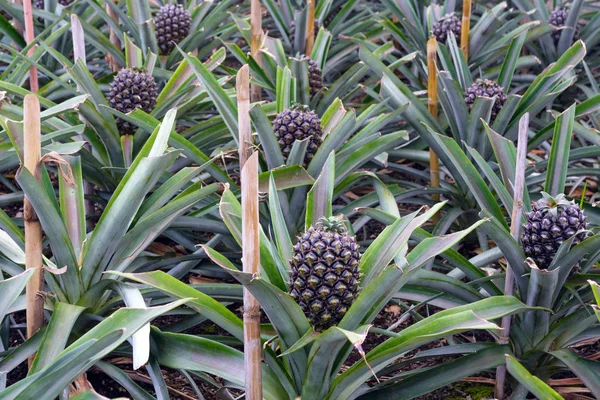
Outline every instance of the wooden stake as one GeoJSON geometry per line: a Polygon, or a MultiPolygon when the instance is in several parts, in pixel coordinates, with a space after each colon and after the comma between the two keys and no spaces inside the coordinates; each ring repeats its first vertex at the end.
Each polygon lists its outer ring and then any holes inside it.
{"type": "MultiPolygon", "coordinates": [[[[438,102],[437,87],[436,48],[437,44],[435,36],[432,36],[427,43],[427,55],[428,77],[428,108],[434,119],[438,119],[438,102]]],[[[431,187],[436,188],[440,186],[439,163],[439,158],[432,148],[430,148],[430,173],[431,187]]],[[[432,195],[432,199],[438,203],[440,199],[440,195],[437,193],[432,195]]]]}
{"type": "MultiPolygon", "coordinates": [[[[36,269],[26,287],[26,312],[27,338],[31,337],[42,327],[44,320],[44,299],[40,294],[43,290],[44,282],[42,264],[42,232],[40,223],[29,200],[25,197],[24,205],[25,250],[26,256],[26,269],[36,269]]],[[[32,175],[36,176],[36,172],[41,155],[41,135],[40,106],[38,98],[32,94],[27,94],[24,100],[24,166],[32,175]]],[[[31,356],[28,361],[29,367],[33,363],[34,356],[31,356]]]]}
{"type": "MultiPolygon", "coordinates": [[[[516,168],[514,184],[513,207],[512,211],[510,231],[513,238],[518,241],[520,234],[521,222],[523,210],[523,195],[525,184],[525,176],[526,162],[528,139],[529,113],[525,113],[519,122],[516,168]]],[[[506,366],[502,365],[497,368],[496,375],[496,391],[495,398],[504,399],[504,391],[506,372],[506,366]]],[[[514,292],[514,274],[510,264],[507,264],[505,279],[504,295],[508,296],[512,296],[514,292]]],[[[501,344],[509,344],[511,321],[511,316],[506,316],[502,318],[502,330],[501,335],[498,341],[501,344]]]]}
{"type": "MultiPolygon", "coordinates": [[[[24,0],[23,4],[24,10],[24,16],[25,30],[26,42],[28,45],[34,41],[35,34],[34,30],[33,19],[32,4],[32,0],[24,0]]],[[[39,89],[38,76],[38,72],[36,67],[33,64],[30,68],[30,90],[33,92],[37,92],[39,89]]],[[[36,46],[32,46],[28,52],[28,56],[32,56],[35,51],[36,46]]]]}
{"type": "Polygon", "coordinates": [[[310,57],[314,46],[316,32],[314,31],[315,17],[315,4],[313,0],[308,0],[308,20],[306,30],[306,47],[305,52],[306,56],[310,57]]]}
{"type": "MultiPolygon", "coordinates": [[[[238,107],[239,141],[239,153],[241,173],[242,235],[243,271],[257,277],[260,271],[259,244],[259,204],[258,181],[258,153],[254,151],[251,132],[249,84],[249,65],[244,65],[237,74],[236,84],[238,107]]],[[[243,319],[244,323],[245,388],[245,399],[250,400],[262,400],[262,348],[260,336],[260,307],[258,302],[248,290],[244,289],[243,295],[244,307],[243,319]]]]}
{"type": "MultiPolygon", "coordinates": [[[[112,55],[108,54],[107,53],[106,58],[107,62],[112,71],[113,72],[117,72],[120,68],[120,66],[116,60],[112,55]]],[[[113,29],[109,27],[109,38],[111,43],[116,47],[121,49],[121,43],[118,37],[113,29]]],[[[105,8],[107,13],[115,22],[119,22],[117,15],[111,7],[106,3],[105,8]]],[[[113,0],[106,0],[109,1],[115,1],[113,0]]]]}
{"type": "MultiPolygon", "coordinates": [[[[260,0],[251,0],[251,55],[260,66],[262,63],[260,53],[262,38],[262,12],[260,0]]],[[[262,88],[254,83],[251,89],[252,96],[251,97],[253,102],[260,101],[262,88]]]]}
{"type": "Polygon", "coordinates": [[[471,12],[472,0],[463,0],[463,11],[461,29],[461,39],[460,46],[466,60],[468,61],[469,43],[470,24],[471,12]]]}

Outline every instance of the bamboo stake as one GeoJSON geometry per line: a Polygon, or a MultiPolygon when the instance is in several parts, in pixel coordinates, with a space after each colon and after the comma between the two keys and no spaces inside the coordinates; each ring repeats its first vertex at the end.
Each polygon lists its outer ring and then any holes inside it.
{"type": "MultiPolygon", "coordinates": [[[[42,246],[42,232],[40,223],[29,200],[25,197],[24,204],[25,251],[26,255],[26,269],[36,269],[26,287],[26,310],[27,338],[31,337],[43,326],[44,316],[44,299],[39,293],[43,291],[42,246]]],[[[41,133],[40,106],[38,98],[32,94],[27,94],[24,99],[24,167],[37,178],[36,172],[41,155],[41,133]]],[[[30,367],[34,359],[33,355],[27,360],[30,367]]]]}
{"type": "MultiPolygon", "coordinates": [[[[428,77],[428,108],[434,119],[438,119],[438,106],[437,83],[436,51],[437,42],[435,36],[431,36],[427,43],[427,55],[428,77]]],[[[434,150],[430,146],[430,179],[432,188],[437,188],[440,184],[439,163],[439,159],[434,150]]],[[[432,194],[432,199],[437,202],[441,199],[439,194],[432,194]]]]}
{"type": "MultiPolygon", "coordinates": [[[[513,206],[512,210],[510,231],[513,238],[517,241],[520,234],[521,222],[523,210],[523,195],[525,184],[525,174],[526,162],[528,139],[527,135],[529,122],[529,113],[525,113],[519,122],[516,168],[514,184],[513,206]]],[[[497,366],[496,377],[496,391],[495,398],[504,399],[504,386],[506,375],[506,365],[497,366]]],[[[508,296],[512,296],[514,292],[514,274],[510,264],[507,264],[505,280],[504,295],[508,296]]],[[[510,315],[502,318],[502,330],[501,335],[498,341],[501,344],[508,344],[510,335],[511,319],[510,315]]]]}
{"type": "Polygon", "coordinates": [[[305,52],[306,56],[310,57],[314,46],[315,38],[314,23],[315,25],[315,4],[313,0],[308,0],[308,20],[306,30],[306,45],[305,52]]]}
{"type": "Polygon", "coordinates": [[[469,44],[470,22],[471,14],[472,0],[463,0],[463,11],[461,29],[461,41],[460,46],[466,60],[468,61],[469,44]]]}
{"type": "MultiPolygon", "coordinates": [[[[251,0],[251,55],[260,66],[262,63],[260,53],[262,38],[262,13],[260,0],[251,0]]],[[[262,88],[254,83],[251,88],[251,98],[253,102],[260,101],[262,88]]]]}
{"type": "MultiPolygon", "coordinates": [[[[27,45],[31,44],[34,40],[35,35],[33,23],[32,0],[24,0],[23,4],[24,10],[24,15],[25,31],[26,41],[27,45]]],[[[33,92],[37,92],[39,89],[38,76],[38,72],[36,67],[33,64],[30,68],[30,90],[33,92]]],[[[32,56],[35,51],[36,46],[32,46],[28,51],[28,56],[32,56]]]]}
{"type": "MultiPolygon", "coordinates": [[[[117,72],[120,68],[120,66],[115,58],[111,55],[107,53],[106,58],[107,62],[112,72],[117,72]]],[[[121,43],[117,35],[113,29],[109,27],[109,38],[111,43],[117,48],[121,48],[121,43]]],[[[118,23],[118,16],[110,6],[105,2],[105,8],[107,13],[111,19],[118,23]]],[[[106,0],[109,1],[115,1],[113,0],[106,0]]]]}
{"type": "MultiPolygon", "coordinates": [[[[254,151],[251,133],[249,83],[249,65],[244,65],[237,74],[236,84],[238,107],[239,139],[239,151],[241,175],[242,234],[243,271],[257,277],[260,271],[259,246],[259,215],[258,170],[258,153],[254,151]]],[[[262,361],[260,331],[260,308],[258,302],[246,288],[243,293],[244,309],[243,319],[244,323],[245,390],[245,399],[250,400],[262,400],[262,361]]]]}

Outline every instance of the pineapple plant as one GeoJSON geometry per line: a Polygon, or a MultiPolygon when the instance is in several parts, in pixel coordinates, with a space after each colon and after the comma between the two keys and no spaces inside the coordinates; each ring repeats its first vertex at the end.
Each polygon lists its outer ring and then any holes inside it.
{"type": "Polygon", "coordinates": [[[323,84],[322,72],[317,63],[309,57],[304,56],[299,60],[303,61],[307,61],[308,65],[309,81],[310,92],[311,96],[314,96],[324,87],[323,84]]]}
{"type": "Polygon", "coordinates": [[[586,217],[578,205],[573,201],[568,201],[563,194],[554,197],[542,192],[542,199],[533,203],[531,210],[527,214],[521,238],[525,255],[533,259],[539,268],[547,269],[553,261],[560,246],[570,238],[574,237],[572,245],[575,246],[585,238],[585,231],[587,226],[586,217]]]}
{"type": "MultiPolygon", "coordinates": [[[[152,112],[156,105],[157,93],[157,86],[153,76],[144,70],[137,68],[125,69],[118,72],[110,86],[110,91],[108,97],[109,104],[114,109],[122,113],[126,114],[136,109],[140,109],[147,113],[152,112]]],[[[133,134],[138,129],[129,122],[117,117],[116,121],[119,132],[123,135],[133,134]]]]}
{"type": "Polygon", "coordinates": [[[495,81],[487,79],[478,79],[471,84],[464,93],[465,102],[469,111],[471,111],[476,98],[479,97],[485,97],[494,98],[494,104],[491,113],[491,121],[495,120],[507,99],[504,89],[495,81]]]}
{"type": "Polygon", "coordinates": [[[461,19],[454,14],[449,14],[437,20],[432,26],[432,34],[435,36],[438,43],[445,44],[450,32],[457,38],[460,38],[461,30],[461,19]]]}
{"type": "Polygon", "coordinates": [[[180,5],[168,4],[160,8],[154,19],[157,40],[161,55],[169,55],[174,49],[176,44],[178,44],[188,36],[190,30],[191,18],[189,12],[180,5]]]}
{"type": "Polygon", "coordinates": [[[291,262],[290,281],[289,285],[292,298],[300,305],[308,320],[316,331],[321,331],[337,324],[343,317],[358,295],[360,275],[358,267],[360,259],[360,255],[356,239],[348,234],[343,220],[339,217],[330,217],[319,220],[315,226],[311,226],[298,240],[294,247],[294,254],[291,262]]]}
{"type": "Polygon", "coordinates": [[[320,120],[314,111],[305,109],[307,107],[294,107],[284,110],[277,114],[273,122],[273,128],[284,159],[287,160],[296,141],[307,140],[308,146],[305,154],[304,163],[306,166],[312,160],[322,142],[323,131],[320,120]]]}

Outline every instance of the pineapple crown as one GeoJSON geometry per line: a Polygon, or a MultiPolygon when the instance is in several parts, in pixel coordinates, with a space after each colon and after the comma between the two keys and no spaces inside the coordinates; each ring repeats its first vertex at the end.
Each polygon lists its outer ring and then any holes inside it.
{"type": "Polygon", "coordinates": [[[295,102],[293,103],[292,103],[289,109],[289,110],[294,111],[298,111],[306,113],[312,112],[311,111],[310,107],[304,104],[295,102]]]}
{"type": "Polygon", "coordinates": [[[568,206],[575,205],[575,202],[567,200],[564,194],[559,194],[555,196],[552,196],[546,192],[542,192],[542,197],[539,201],[535,202],[535,206],[540,209],[547,209],[552,215],[556,216],[559,206],[568,206]]]}
{"type": "Polygon", "coordinates": [[[338,233],[343,233],[347,232],[347,228],[345,224],[344,219],[342,215],[337,215],[339,216],[321,217],[315,225],[315,227],[324,231],[328,231],[338,233]]]}

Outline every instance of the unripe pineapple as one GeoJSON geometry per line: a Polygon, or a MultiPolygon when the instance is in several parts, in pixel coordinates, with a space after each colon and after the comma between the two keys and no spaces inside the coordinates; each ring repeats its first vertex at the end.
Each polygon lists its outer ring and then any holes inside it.
{"type": "Polygon", "coordinates": [[[286,109],[277,115],[273,123],[273,128],[284,158],[287,161],[295,141],[299,140],[308,139],[308,146],[306,152],[304,162],[306,166],[314,156],[322,142],[323,131],[320,120],[314,111],[310,111],[303,107],[297,106],[290,109],[286,109]]]}
{"type": "MultiPolygon", "coordinates": [[[[568,11],[566,8],[558,7],[552,11],[549,17],[548,22],[552,25],[556,27],[561,27],[565,25],[568,15],[568,11]]],[[[557,45],[560,39],[563,30],[557,30],[552,33],[552,37],[555,45],[557,45]]],[[[573,38],[574,42],[579,32],[579,27],[577,24],[575,33],[573,38]]]]}
{"type": "Polygon", "coordinates": [[[309,84],[311,96],[314,96],[317,92],[323,88],[323,84],[322,73],[317,63],[308,56],[304,56],[300,59],[308,61],[309,84]]]}
{"type": "Polygon", "coordinates": [[[188,36],[190,28],[191,18],[189,12],[180,5],[167,4],[161,7],[154,20],[157,39],[161,55],[167,55],[171,53],[175,46],[188,36]]]}
{"type": "Polygon", "coordinates": [[[438,43],[445,44],[448,37],[449,32],[452,32],[458,39],[461,34],[461,28],[462,24],[460,19],[456,15],[452,14],[448,14],[434,23],[432,27],[432,34],[435,36],[438,43]]]}
{"type": "Polygon", "coordinates": [[[495,97],[495,101],[492,109],[491,120],[494,120],[502,108],[507,98],[503,88],[495,81],[486,79],[485,80],[479,79],[474,82],[471,85],[465,92],[465,101],[470,112],[477,97],[488,97],[492,98],[495,97]]]}
{"type": "Polygon", "coordinates": [[[532,258],[540,269],[546,269],[552,262],[560,245],[566,240],[577,234],[573,246],[585,238],[586,220],[583,212],[575,202],[566,200],[563,194],[559,195],[554,198],[543,192],[543,198],[533,203],[532,210],[526,215],[526,222],[523,226],[524,231],[521,236],[522,245],[526,256],[532,258]]]}
{"type": "MultiPolygon", "coordinates": [[[[111,84],[108,99],[111,107],[123,113],[128,113],[138,108],[148,113],[152,111],[156,105],[157,91],[157,86],[153,77],[143,69],[134,68],[120,70],[111,84]]],[[[128,122],[116,117],[116,120],[119,131],[122,135],[133,134],[137,128],[128,122]]]]}
{"type": "Polygon", "coordinates": [[[294,255],[291,261],[290,282],[290,295],[300,306],[315,330],[321,331],[338,324],[356,298],[359,292],[359,281],[360,277],[359,266],[360,255],[355,238],[347,233],[344,223],[339,217],[321,218],[315,226],[311,226],[298,240],[294,248],[294,255]]]}

